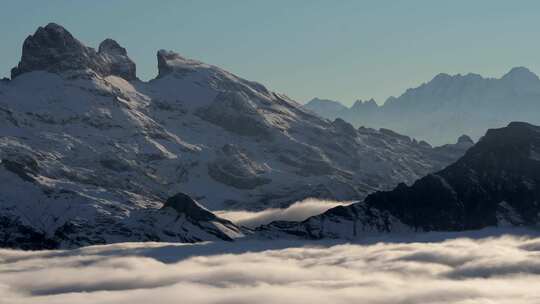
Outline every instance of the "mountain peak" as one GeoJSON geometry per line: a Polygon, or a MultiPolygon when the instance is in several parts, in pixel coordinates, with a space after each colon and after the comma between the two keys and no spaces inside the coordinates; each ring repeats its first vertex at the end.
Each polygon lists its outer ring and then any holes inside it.
{"type": "Polygon", "coordinates": [[[133,80],[137,79],[136,74],[136,66],[134,62],[128,57],[126,49],[113,39],[108,38],[101,42],[98,49],[98,54],[108,63],[110,71],[108,72],[112,75],[115,75],[123,78],[127,80],[133,80]]]}
{"type": "Polygon", "coordinates": [[[63,70],[76,68],[81,58],[88,54],[91,51],[75,38],[63,27],[55,23],[50,23],[43,27],[39,27],[34,34],[27,37],[23,43],[22,56],[21,60],[17,67],[13,68],[11,73],[13,78],[23,73],[35,70],[46,70],[52,72],[59,72],[63,70]]]}
{"type": "Polygon", "coordinates": [[[70,37],[74,39],[70,32],[62,26],[56,23],[52,22],[49,23],[43,27],[38,27],[38,29],[34,35],[42,35],[45,33],[55,33],[61,36],[66,36],[70,37]]]}
{"type": "Polygon", "coordinates": [[[100,52],[96,52],[93,48],[86,46],[78,40],[66,29],[60,25],[55,23],[50,23],[43,27],[39,27],[34,34],[27,37],[23,44],[21,59],[17,67],[13,68],[11,72],[12,79],[24,73],[35,71],[45,71],[53,73],[60,73],[68,71],[83,71],[90,70],[102,76],[116,75],[130,80],[135,79],[135,65],[127,55],[126,50],[113,40],[109,39],[105,40],[100,46],[100,52]]]}
{"type": "Polygon", "coordinates": [[[449,74],[445,73],[439,73],[433,78],[431,82],[442,82],[450,80],[454,77],[453,76],[449,74]]]}
{"type": "Polygon", "coordinates": [[[530,81],[540,81],[540,80],[537,75],[525,67],[514,67],[507,73],[501,78],[504,80],[509,80],[513,82],[530,81]]]}
{"type": "Polygon", "coordinates": [[[183,57],[179,54],[173,51],[161,49],[157,52],[158,68],[158,79],[174,72],[183,73],[192,71],[198,67],[210,67],[199,61],[194,60],[183,57]]]}
{"type": "Polygon", "coordinates": [[[457,141],[457,144],[474,144],[474,142],[468,135],[464,134],[459,137],[457,141]]]}
{"type": "Polygon", "coordinates": [[[374,99],[372,98],[370,99],[365,101],[359,100],[356,101],[351,108],[351,109],[358,110],[362,109],[363,110],[370,110],[378,108],[378,106],[374,99]]]}
{"type": "Polygon", "coordinates": [[[105,53],[117,55],[127,55],[127,53],[126,49],[119,45],[119,43],[112,39],[108,38],[106,39],[100,43],[98,50],[99,53],[105,53]]]}
{"type": "Polygon", "coordinates": [[[341,103],[337,101],[323,99],[315,97],[304,105],[304,107],[324,117],[333,119],[340,116],[343,112],[349,109],[341,103]]]}
{"type": "Polygon", "coordinates": [[[531,128],[535,128],[535,126],[529,123],[525,122],[517,121],[513,121],[508,124],[508,127],[515,128],[525,128],[529,129],[531,128]]]}
{"type": "Polygon", "coordinates": [[[177,213],[186,215],[188,217],[201,221],[206,221],[213,220],[217,218],[214,214],[203,207],[197,202],[189,196],[183,193],[177,193],[177,194],[167,199],[162,208],[170,208],[174,209],[177,213]]]}

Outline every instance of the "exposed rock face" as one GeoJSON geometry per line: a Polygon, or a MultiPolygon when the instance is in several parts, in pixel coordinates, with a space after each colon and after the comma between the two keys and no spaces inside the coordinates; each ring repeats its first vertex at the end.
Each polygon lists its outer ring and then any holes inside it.
{"type": "Polygon", "coordinates": [[[66,29],[56,23],[51,23],[44,27],[39,27],[35,33],[26,38],[23,45],[22,56],[18,66],[12,69],[11,73],[12,79],[21,74],[33,71],[47,71],[53,73],[60,73],[68,71],[85,71],[90,70],[102,76],[115,75],[130,80],[136,79],[135,72],[135,65],[129,58],[126,51],[114,41],[109,39],[105,40],[100,46],[100,50],[98,53],[92,48],[86,46],[75,38],[66,29]]]}
{"type": "Polygon", "coordinates": [[[177,194],[167,199],[162,208],[171,208],[175,210],[178,214],[182,214],[188,217],[198,221],[208,221],[217,219],[218,217],[200,205],[194,200],[189,196],[183,193],[177,193],[177,194]]]}
{"type": "Polygon", "coordinates": [[[137,79],[136,74],[136,66],[134,62],[128,57],[126,49],[122,47],[114,40],[110,39],[106,39],[99,45],[99,49],[98,54],[102,57],[109,67],[109,73],[123,78],[127,80],[133,80],[137,79]]]}
{"type": "Polygon", "coordinates": [[[520,122],[513,122],[504,128],[491,130],[458,161],[439,172],[425,176],[410,186],[401,184],[391,191],[377,192],[368,196],[363,202],[344,207],[338,207],[300,223],[283,222],[271,224],[259,230],[274,237],[277,231],[309,238],[340,237],[346,238],[359,236],[366,232],[425,231],[453,231],[479,229],[490,226],[519,225],[536,225],[540,223],[540,127],[520,122]]]}
{"type": "MultiPolygon", "coordinates": [[[[163,210],[172,209],[176,212],[178,216],[183,217],[193,225],[210,234],[222,240],[229,241],[233,241],[235,237],[243,235],[244,231],[239,227],[227,220],[220,218],[200,205],[189,196],[183,193],[177,193],[177,194],[169,198],[162,207],[163,210]]],[[[205,239],[198,239],[197,241],[201,241],[205,239]]]]}
{"type": "Polygon", "coordinates": [[[184,73],[188,72],[193,71],[195,67],[203,65],[201,62],[193,60],[187,59],[176,53],[172,51],[164,50],[159,50],[157,54],[158,68],[158,79],[174,72],[179,73],[184,73]]]}

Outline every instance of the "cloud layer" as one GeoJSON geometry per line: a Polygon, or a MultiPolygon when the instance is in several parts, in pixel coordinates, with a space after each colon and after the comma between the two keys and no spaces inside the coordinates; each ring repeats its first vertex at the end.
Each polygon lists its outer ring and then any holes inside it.
{"type": "Polygon", "coordinates": [[[302,221],[313,215],[320,214],[331,208],[341,205],[348,205],[353,202],[347,202],[327,200],[311,199],[306,199],[293,204],[287,208],[282,209],[276,208],[266,209],[260,212],[240,211],[220,211],[214,212],[219,216],[232,221],[238,224],[252,228],[278,220],[291,221],[302,221]]]}
{"type": "Polygon", "coordinates": [[[477,239],[459,238],[438,242],[380,242],[369,245],[312,243],[295,245],[300,247],[278,249],[292,244],[273,243],[274,249],[266,251],[267,242],[251,242],[232,244],[219,243],[196,245],[137,243],[89,247],[71,251],[30,252],[0,250],[0,303],[18,304],[23,303],[101,303],[105,304],[172,303],[220,303],[224,304],[261,303],[471,303],[540,303],[540,238],[517,236],[499,236],[477,239]]]}

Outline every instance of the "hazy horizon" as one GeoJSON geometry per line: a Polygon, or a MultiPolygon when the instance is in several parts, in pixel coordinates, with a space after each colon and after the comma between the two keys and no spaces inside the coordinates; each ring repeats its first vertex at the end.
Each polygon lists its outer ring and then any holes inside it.
{"type": "Polygon", "coordinates": [[[390,96],[395,96],[432,78],[438,73],[461,74],[472,72],[488,77],[499,77],[515,66],[524,66],[533,71],[540,71],[540,63],[537,59],[540,48],[540,41],[533,39],[538,22],[535,14],[540,4],[533,1],[522,1],[520,5],[499,1],[455,1],[451,3],[436,3],[428,1],[396,2],[341,1],[337,3],[328,1],[318,1],[287,3],[283,2],[239,1],[228,3],[213,1],[161,1],[157,3],[146,3],[142,1],[116,1],[112,3],[74,3],[59,1],[54,4],[32,1],[4,4],[4,9],[0,12],[3,28],[9,28],[1,45],[0,76],[8,78],[10,70],[19,61],[23,39],[40,27],[52,21],[63,25],[85,44],[95,47],[105,38],[110,37],[120,42],[137,64],[139,78],[145,80],[153,78],[157,70],[155,55],[158,49],[170,49],[189,57],[222,67],[244,78],[260,82],[274,90],[288,95],[301,103],[316,97],[341,101],[349,106],[357,99],[374,99],[381,104],[390,96]]]}

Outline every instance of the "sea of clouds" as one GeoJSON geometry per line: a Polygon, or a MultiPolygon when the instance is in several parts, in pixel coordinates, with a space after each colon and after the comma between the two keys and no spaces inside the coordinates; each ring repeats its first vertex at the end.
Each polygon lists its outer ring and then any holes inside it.
{"type": "Polygon", "coordinates": [[[362,243],[317,242],[301,243],[289,241],[247,241],[236,243],[172,244],[154,243],[129,243],[89,247],[67,251],[47,251],[29,252],[0,249],[0,303],[16,304],[21,303],[59,304],[72,303],[131,304],[146,303],[221,303],[225,304],[260,303],[337,303],[540,303],[540,238],[523,232],[511,235],[497,232],[472,235],[464,234],[430,234],[400,238],[373,238],[362,243]]]}
{"type": "Polygon", "coordinates": [[[286,208],[271,208],[256,212],[246,211],[216,211],[215,214],[221,217],[247,227],[254,228],[275,221],[302,221],[312,216],[320,214],[332,208],[343,205],[348,205],[354,202],[350,201],[341,201],[325,200],[308,198],[304,200],[296,202],[288,207],[286,208]]]}

